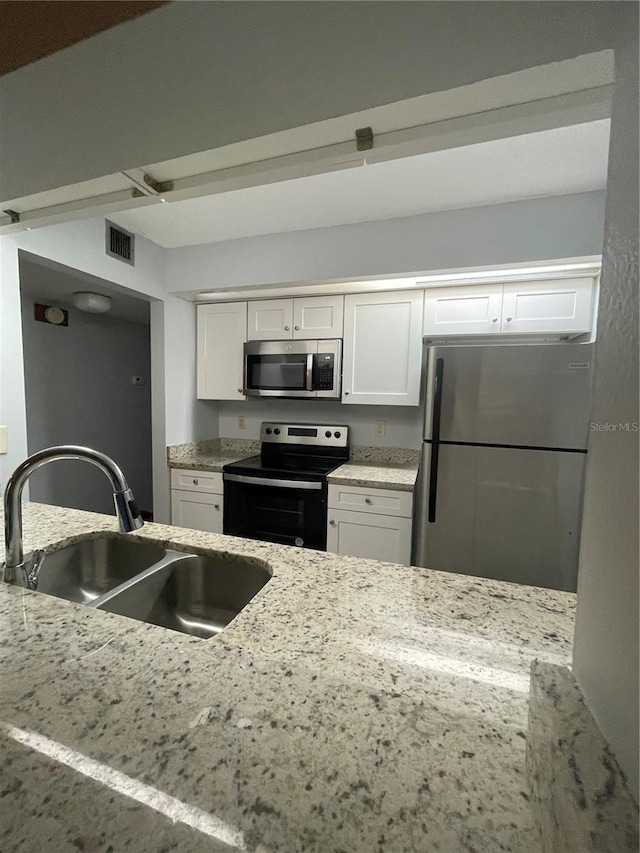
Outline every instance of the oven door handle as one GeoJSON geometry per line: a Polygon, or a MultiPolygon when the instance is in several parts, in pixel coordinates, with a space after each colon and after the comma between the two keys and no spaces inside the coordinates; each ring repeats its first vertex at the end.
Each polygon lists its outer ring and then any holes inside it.
{"type": "Polygon", "coordinates": [[[313,385],[313,377],[314,355],[313,353],[308,353],[306,359],[306,390],[310,392],[314,390],[313,385]]]}
{"type": "Polygon", "coordinates": [[[322,482],[315,482],[275,479],[226,473],[222,476],[225,481],[229,481],[256,485],[295,489],[314,490],[320,490],[324,487],[322,482]]]}

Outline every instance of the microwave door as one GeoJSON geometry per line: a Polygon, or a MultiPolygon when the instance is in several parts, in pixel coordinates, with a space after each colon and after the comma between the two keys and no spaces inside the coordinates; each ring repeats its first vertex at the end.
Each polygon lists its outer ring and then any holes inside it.
{"type": "Polygon", "coordinates": [[[261,347],[247,347],[245,358],[245,393],[250,396],[304,397],[315,396],[314,392],[309,390],[313,380],[313,354],[306,352],[278,352],[273,350],[273,345],[261,347]]]}

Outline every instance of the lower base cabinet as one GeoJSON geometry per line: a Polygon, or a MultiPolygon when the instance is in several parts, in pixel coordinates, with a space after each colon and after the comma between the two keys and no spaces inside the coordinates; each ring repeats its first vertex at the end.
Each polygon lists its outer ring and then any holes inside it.
{"type": "Polygon", "coordinates": [[[171,492],[171,514],[172,524],[176,526],[216,533],[223,533],[223,493],[222,476],[215,473],[172,469],[171,476],[172,487],[171,492]]]}
{"type": "Polygon", "coordinates": [[[340,486],[329,484],[328,502],[327,552],[408,565],[411,560],[412,506],[412,493],[385,489],[371,489],[349,486],[340,486]]]}

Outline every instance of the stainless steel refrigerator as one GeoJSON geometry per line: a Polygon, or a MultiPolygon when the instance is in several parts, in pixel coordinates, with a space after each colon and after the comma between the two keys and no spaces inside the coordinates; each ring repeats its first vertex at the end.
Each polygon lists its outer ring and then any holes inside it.
{"type": "Polygon", "coordinates": [[[424,435],[416,505],[414,552],[413,562],[418,566],[563,590],[576,590],[584,476],[592,380],[593,344],[548,344],[544,345],[431,346],[427,349],[424,435]]]}

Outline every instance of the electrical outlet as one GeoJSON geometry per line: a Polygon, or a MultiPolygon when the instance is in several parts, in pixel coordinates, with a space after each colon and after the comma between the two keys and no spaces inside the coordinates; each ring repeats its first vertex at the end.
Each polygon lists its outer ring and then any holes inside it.
{"type": "Polygon", "coordinates": [[[246,428],[245,416],[238,416],[237,423],[238,421],[238,429],[243,430],[246,428]]]}
{"type": "Polygon", "coordinates": [[[0,426],[0,454],[6,454],[8,451],[8,426],[0,426]]]}
{"type": "Polygon", "coordinates": [[[384,437],[386,434],[386,421],[382,419],[374,421],[374,435],[378,437],[384,437]]]}

